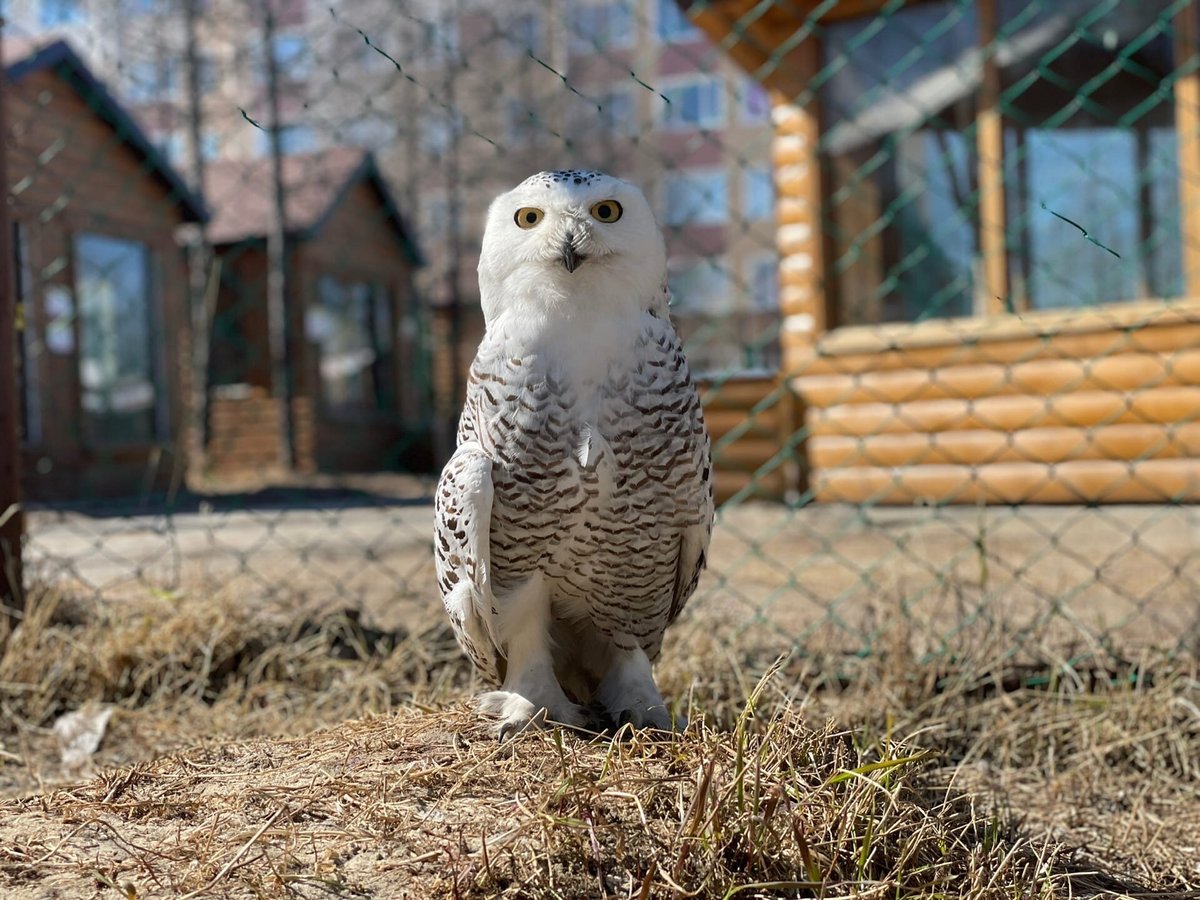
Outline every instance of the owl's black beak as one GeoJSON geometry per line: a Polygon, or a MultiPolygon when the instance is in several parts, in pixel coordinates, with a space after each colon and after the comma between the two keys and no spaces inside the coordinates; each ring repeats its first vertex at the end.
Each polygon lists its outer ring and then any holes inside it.
{"type": "Polygon", "coordinates": [[[574,236],[572,232],[565,235],[560,254],[560,261],[568,273],[572,273],[587,259],[586,255],[580,254],[576,249],[574,245],[574,236]]]}

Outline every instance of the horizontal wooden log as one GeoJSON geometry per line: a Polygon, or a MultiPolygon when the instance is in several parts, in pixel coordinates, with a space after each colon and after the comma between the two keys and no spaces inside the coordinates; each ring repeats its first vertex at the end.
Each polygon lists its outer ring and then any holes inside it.
{"type": "Polygon", "coordinates": [[[777,406],[759,413],[751,415],[744,409],[724,409],[706,410],[704,414],[705,422],[710,434],[714,441],[737,429],[739,437],[777,439],[781,428],[780,411],[777,406]]]}
{"type": "Polygon", "coordinates": [[[1009,432],[988,430],[956,431],[933,433],[883,434],[865,437],[821,436],[809,438],[807,450],[812,465],[820,469],[869,466],[892,467],[919,465],[982,465],[1000,462],[1025,462],[1054,463],[1086,459],[1131,461],[1154,458],[1200,458],[1200,423],[1193,422],[1179,425],[1124,424],[1088,429],[1061,427],[1036,428],[1009,432]]]}
{"type": "Polygon", "coordinates": [[[817,162],[816,145],[809,142],[800,134],[778,134],[772,144],[771,155],[773,166],[777,168],[817,162]]]}
{"type": "MultiPolygon", "coordinates": [[[[780,194],[776,202],[775,208],[777,225],[812,224],[819,214],[819,210],[814,209],[812,203],[798,196],[780,194]]],[[[803,185],[793,185],[793,189],[800,189],[803,185]]]]}
{"type": "Polygon", "coordinates": [[[777,438],[742,438],[722,447],[717,440],[713,445],[713,455],[714,463],[718,469],[753,471],[775,458],[783,445],[777,438]]]}
{"type": "Polygon", "coordinates": [[[982,466],[918,466],[896,469],[865,467],[813,471],[812,485],[817,501],[842,502],[859,504],[968,503],[1139,503],[1194,502],[1200,499],[1200,459],[1155,459],[1132,463],[1097,460],[1081,460],[1050,466],[1033,463],[998,463],[982,466]]]}
{"type": "Polygon", "coordinates": [[[1040,397],[1023,395],[992,397],[976,400],[946,399],[916,401],[902,404],[867,403],[808,410],[805,419],[810,435],[866,436],[875,434],[924,433],[977,429],[1007,431],[1041,427],[1094,427],[1124,423],[1153,423],[1166,424],[1192,422],[1200,418],[1200,387],[1180,387],[1176,386],[1127,393],[1119,392],[1085,391],[1051,397],[1040,397]]]}
{"type": "MultiPolygon", "coordinates": [[[[795,163],[775,168],[775,183],[781,197],[793,198],[801,200],[809,195],[813,188],[813,181],[819,171],[815,160],[802,160],[795,163]]],[[[813,217],[810,209],[809,220],[813,217]]]]}
{"type": "Polygon", "coordinates": [[[758,499],[782,500],[788,488],[796,489],[799,485],[787,485],[784,470],[776,469],[769,473],[758,475],[752,472],[734,471],[717,469],[714,475],[714,495],[717,502],[722,503],[749,486],[749,496],[758,499]]]}
{"type": "Polygon", "coordinates": [[[894,348],[909,348],[959,345],[965,342],[981,344],[1033,337],[1046,338],[1067,334],[1097,333],[1189,324],[1200,324],[1200,300],[1184,300],[1173,302],[1149,300],[1073,309],[1044,310],[986,317],[943,318],[916,323],[893,323],[839,328],[823,337],[816,348],[822,356],[854,355],[894,348]]]}
{"type": "Polygon", "coordinates": [[[815,353],[804,335],[792,336],[785,328],[780,338],[785,350],[785,367],[789,375],[849,374],[901,369],[929,369],[960,365],[989,364],[1009,364],[1037,359],[1071,359],[1098,358],[1124,353],[1172,353],[1183,350],[1200,348],[1200,322],[1169,325],[1152,325],[1130,331],[1114,329],[1083,333],[1068,332],[1052,335],[1036,335],[993,341],[962,340],[955,344],[923,346],[919,345],[889,347],[883,344],[877,349],[857,353],[830,355],[815,353]]]}
{"type": "Polygon", "coordinates": [[[983,397],[1028,394],[1047,396],[1083,390],[1131,391],[1162,386],[1200,384],[1200,349],[1186,349],[1171,353],[1122,353],[1091,359],[1040,359],[1003,365],[998,363],[948,366],[932,371],[924,369],[907,369],[863,372],[856,374],[830,374],[799,376],[791,380],[793,389],[809,407],[829,407],[837,404],[878,402],[893,403],[946,398],[979,399],[983,397]]]}
{"type": "Polygon", "coordinates": [[[774,394],[776,403],[781,393],[776,393],[779,383],[775,376],[746,379],[732,379],[722,382],[704,382],[699,385],[702,403],[705,409],[735,409],[747,411],[774,394]]]}

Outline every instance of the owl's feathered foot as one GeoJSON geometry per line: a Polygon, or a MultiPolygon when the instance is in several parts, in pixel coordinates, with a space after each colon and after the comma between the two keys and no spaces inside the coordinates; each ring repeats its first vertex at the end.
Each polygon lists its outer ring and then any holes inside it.
{"type": "Polygon", "coordinates": [[[539,706],[515,691],[499,690],[482,694],[479,699],[478,708],[481,713],[500,718],[497,734],[500,741],[508,740],[531,728],[538,729],[547,729],[557,725],[586,730],[592,723],[591,718],[584,708],[567,700],[564,696],[561,701],[539,706]]]}
{"type": "Polygon", "coordinates": [[[664,732],[681,732],[686,730],[688,719],[682,714],[674,720],[665,705],[648,707],[644,709],[632,708],[625,709],[620,712],[616,723],[618,727],[628,724],[637,729],[647,728],[664,732]]]}
{"type": "Polygon", "coordinates": [[[535,573],[524,584],[504,598],[500,613],[505,657],[504,680],[501,690],[485,693],[479,698],[480,713],[499,717],[498,737],[503,741],[532,728],[550,728],[556,724],[581,729],[592,723],[588,712],[567,696],[555,673],[548,637],[551,618],[549,594],[540,573],[535,573]]]}
{"type": "Polygon", "coordinates": [[[631,651],[616,651],[609,669],[601,681],[596,692],[596,698],[617,726],[629,724],[636,728],[648,728],[664,731],[684,731],[688,721],[682,716],[673,721],[669,710],[654,681],[649,660],[641,648],[631,651]]]}

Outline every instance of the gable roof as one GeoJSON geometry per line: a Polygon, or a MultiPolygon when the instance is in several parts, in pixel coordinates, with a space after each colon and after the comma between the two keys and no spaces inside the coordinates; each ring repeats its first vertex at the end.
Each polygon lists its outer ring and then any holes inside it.
{"type": "Polygon", "coordinates": [[[208,215],[203,199],[189,188],[181,176],[154,145],[125,109],[93,74],[66,41],[59,39],[48,42],[9,39],[5,41],[3,62],[8,82],[15,86],[31,74],[49,70],[61,77],[85,102],[91,111],[114,130],[123,143],[139,156],[146,171],[166,187],[172,199],[182,211],[184,222],[206,222],[208,215]]]}
{"type": "MultiPolygon", "coordinates": [[[[285,156],[282,161],[282,176],[286,225],[289,235],[301,240],[314,237],[353,188],[368,183],[377,192],[391,225],[405,249],[406,258],[415,265],[423,265],[423,260],[372,153],[357,148],[337,147],[325,151],[285,156]]],[[[215,209],[208,233],[213,244],[222,245],[265,238],[270,228],[273,206],[271,159],[261,158],[247,161],[220,161],[209,164],[206,171],[206,193],[215,209]]]]}

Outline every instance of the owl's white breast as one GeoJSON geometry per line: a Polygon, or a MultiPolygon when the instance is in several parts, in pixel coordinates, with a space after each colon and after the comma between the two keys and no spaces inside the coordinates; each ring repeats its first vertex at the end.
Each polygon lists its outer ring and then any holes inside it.
{"type": "Polygon", "coordinates": [[[514,356],[536,357],[539,368],[564,381],[577,392],[580,416],[596,412],[592,404],[598,401],[602,384],[613,372],[627,371],[636,364],[637,338],[643,327],[644,313],[634,308],[615,314],[609,309],[588,303],[586,298],[567,314],[517,308],[500,316],[490,324],[488,330],[499,345],[514,356]]]}

